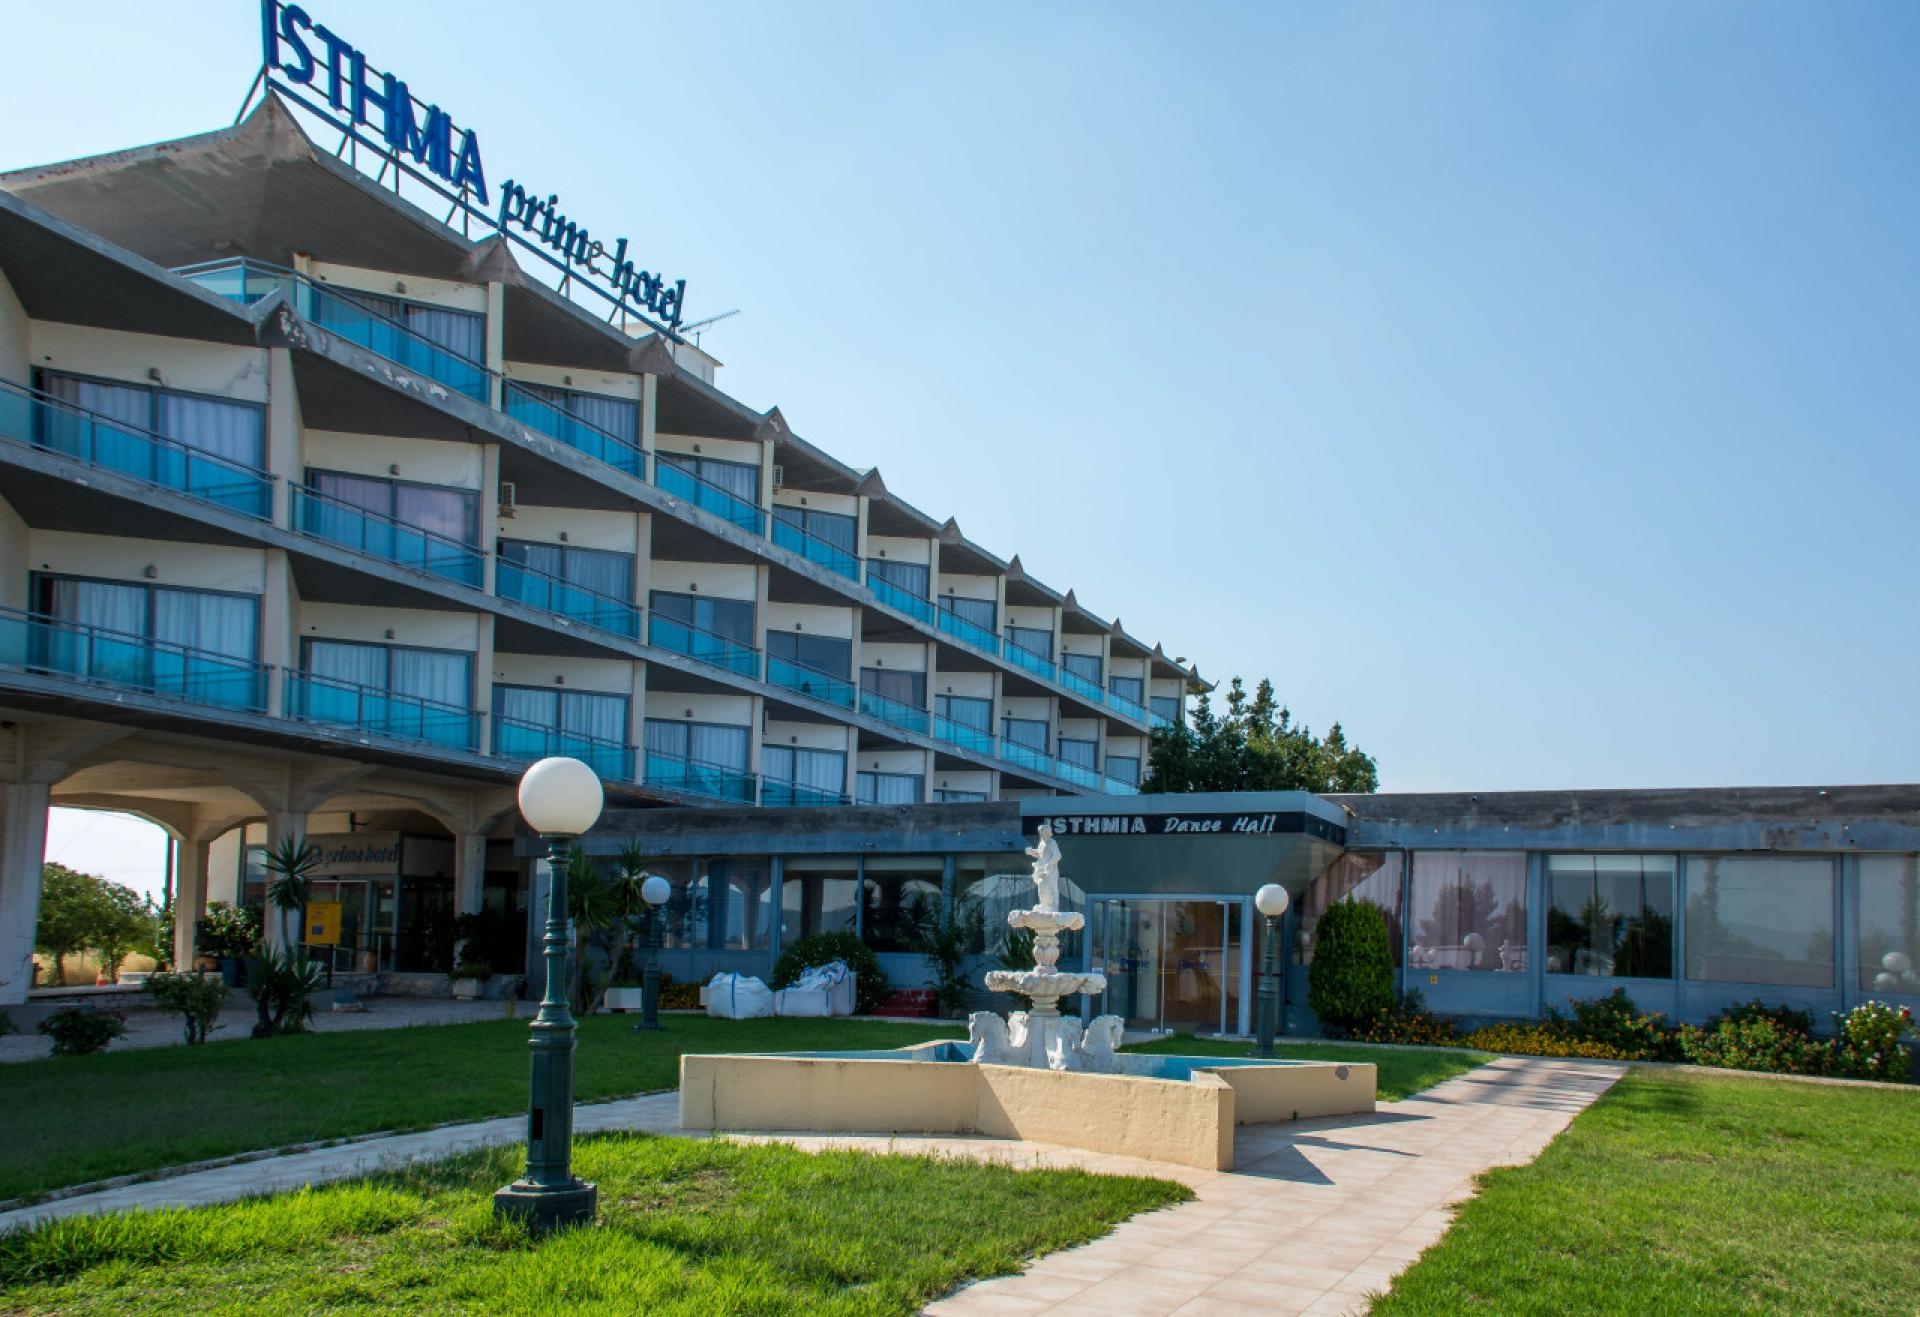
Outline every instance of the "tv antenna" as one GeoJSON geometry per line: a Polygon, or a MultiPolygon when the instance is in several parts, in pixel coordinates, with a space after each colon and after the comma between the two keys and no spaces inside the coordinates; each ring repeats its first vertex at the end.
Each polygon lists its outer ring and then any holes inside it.
{"type": "Polygon", "coordinates": [[[691,334],[696,348],[700,345],[699,333],[716,323],[741,313],[739,309],[735,308],[680,327],[679,332],[684,336],[691,334]]]}

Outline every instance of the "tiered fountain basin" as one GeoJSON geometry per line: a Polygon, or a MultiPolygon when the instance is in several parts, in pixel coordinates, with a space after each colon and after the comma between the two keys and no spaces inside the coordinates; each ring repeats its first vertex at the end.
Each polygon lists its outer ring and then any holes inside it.
{"type": "Polygon", "coordinates": [[[965,1135],[1033,1141],[1215,1170],[1233,1168],[1235,1125],[1373,1112],[1377,1072],[1372,1064],[1115,1053],[1112,1073],[974,1062],[972,1043],[936,1042],[896,1050],[747,1055],[684,1055],[680,1063],[680,1125],[685,1131],[965,1135]]]}

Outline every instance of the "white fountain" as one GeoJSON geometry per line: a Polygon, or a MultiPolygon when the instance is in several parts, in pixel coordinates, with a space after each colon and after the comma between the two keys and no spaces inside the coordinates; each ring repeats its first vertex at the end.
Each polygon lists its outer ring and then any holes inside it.
{"type": "Polygon", "coordinates": [[[1083,914],[1059,911],[1059,864],[1061,853],[1049,825],[1041,823],[1036,845],[1024,851],[1032,860],[1032,879],[1037,890],[1037,904],[1029,909],[1008,912],[1009,926],[1032,931],[1034,964],[1032,969],[991,971],[984,978],[991,991],[1016,994],[1030,1000],[1030,1010],[1013,1012],[1005,1019],[990,1011],[975,1012],[968,1018],[973,1063],[1023,1066],[1061,1071],[1117,1072],[1119,1065],[1114,1054],[1123,1037],[1123,1019],[1112,1015],[1097,1016],[1083,1032],[1080,1020],[1061,1016],[1058,1001],[1075,993],[1103,993],[1107,982],[1101,972],[1059,971],[1059,933],[1083,928],[1083,914]]]}

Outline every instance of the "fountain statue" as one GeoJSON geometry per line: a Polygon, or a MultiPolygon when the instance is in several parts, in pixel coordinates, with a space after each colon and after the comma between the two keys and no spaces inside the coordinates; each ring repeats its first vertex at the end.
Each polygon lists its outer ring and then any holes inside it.
{"type": "Polygon", "coordinates": [[[1060,851],[1049,825],[1041,823],[1036,845],[1024,851],[1032,860],[1032,879],[1037,890],[1034,908],[1008,912],[1008,925],[1032,931],[1034,966],[1027,970],[989,972],[984,979],[989,990],[1020,995],[1030,1000],[1030,1010],[1013,1012],[1005,1019],[990,1011],[974,1012],[968,1019],[973,1062],[1113,1074],[1119,1069],[1114,1053],[1122,1037],[1123,1021],[1117,1016],[1099,1016],[1084,1031],[1079,1020],[1060,1016],[1059,999],[1077,993],[1103,993],[1107,982],[1100,972],[1058,971],[1059,933],[1084,927],[1083,914],[1059,911],[1060,851]]]}

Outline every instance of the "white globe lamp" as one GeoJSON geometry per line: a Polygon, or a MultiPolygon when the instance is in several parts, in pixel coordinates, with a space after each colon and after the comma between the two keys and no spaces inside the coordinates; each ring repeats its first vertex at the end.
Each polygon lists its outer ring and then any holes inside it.
{"type": "Polygon", "coordinates": [[[1272,1058],[1280,1008],[1279,961],[1279,919],[1289,907],[1289,895],[1280,884],[1268,883],[1259,888],[1254,895],[1255,907],[1264,918],[1262,967],[1257,995],[1259,1012],[1254,1055],[1272,1058]]]}
{"type": "Polygon", "coordinates": [[[525,771],[519,786],[518,801],[523,818],[535,832],[547,837],[577,837],[589,831],[601,814],[604,798],[599,778],[587,764],[569,757],[550,757],[538,761],[525,771]]]}

